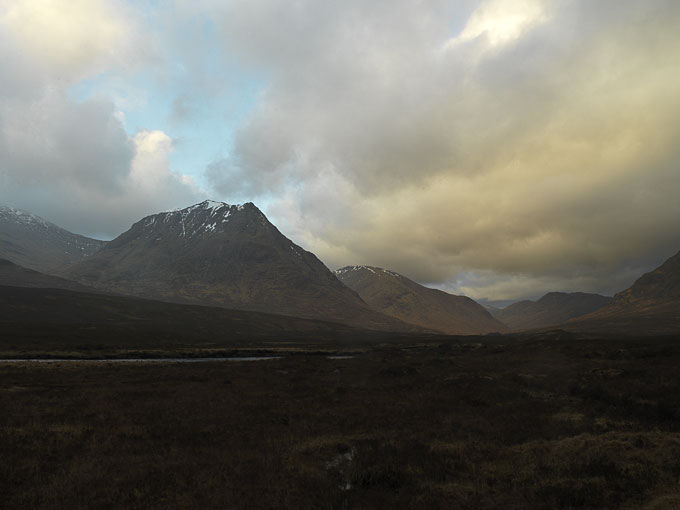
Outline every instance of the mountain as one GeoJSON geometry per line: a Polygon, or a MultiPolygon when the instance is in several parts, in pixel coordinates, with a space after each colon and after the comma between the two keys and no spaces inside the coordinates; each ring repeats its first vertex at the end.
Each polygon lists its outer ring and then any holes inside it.
{"type": "Polygon", "coordinates": [[[367,328],[396,330],[413,329],[405,324],[371,310],[356,293],[341,283],[316,256],[290,241],[252,203],[229,205],[221,202],[206,201],[187,208],[153,215],[144,218],[92,256],[69,268],[63,275],[82,284],[108,291],[162,300],[220,306],[225,308],[254,310],[306,318],[330,320],[367,328]]]}
{"type": "Polygon", "coordinates": [[[61,278],[41,273],[40,272],[22,267],[6,259],[0,259],[0,285],[4,286],[36,288],[65,289],[86,292],[96,292],[95,290],[71,281],[61,278]]]}
{"type": "Polygon", "coordinates": [[[667,260],[659,267],[637,279],[631,287],[615,295],[613,300],[609,305],[582,317],[563,323],[561,327],[568,330],[598,333],[640,334],[680,334],[680,251],[667,260]]]}
{"type": "Polygon", "coordinates": [[[102,248],[106,243],[102,241],[75,234],[59,227],[33,214],[17,209],[0,206],[0,257],[11,261],[24,267],[47,273],[54,272],[92,255],[102,248]]]}
{"type": "Polygon", "coordinates": [[[507,327],[496,319],[480,305],[468,297],[452,295],[442,291],[425,287],[397,273],[382,268],[367,266],[348,266],[335,271],[336,277],[346,285],[357,292],[368,304],[376,310],[409,323],[431,328],[449,334],[481,334],[507,331],[507,327]]]}
{"type": "Polygon", "coordinates": [[[638,278],[631,287],[619,293],[615,297],[615,304],[628,304],[636,306],[643,306],[652,302],[674,301],[680,299],[680,252],[668,259],[660,266],[652,271],[645,274],[638,278]]]}
{"type": "Polygon", "coordinates": [[[611,302],[613,298],[594,294],[576,292],[572,293],[552,292],[545,295],[536,301],[527,300],[518,302],[501,309],[494,310],[492,314],[513,330],[524,330],[544,327],[559,324],[573,318],[587,314],[605,306],[611,302]]]}

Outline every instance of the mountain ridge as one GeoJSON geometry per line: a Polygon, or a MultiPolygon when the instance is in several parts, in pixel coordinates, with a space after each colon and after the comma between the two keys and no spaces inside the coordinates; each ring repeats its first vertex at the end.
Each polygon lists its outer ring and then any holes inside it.
{"type": "Polygon", "coordinates": [[[628,334],[680,334],[680,251],[670,257],[658,267],[642,275],[628,288],[616,294],[610,304],[589,314],[566,322],[560,326],[565,329],[580,332],[628,334]]]}
{"type": "Polygon", "coordinates": [[[343,267],[334,271],[337,277],[356,292],[371,306],[376,310],[409,323],[429,327],[448,334],[483,334],[507,331],[507,327],[495,318],[483,307],[470,298],[463,296],[456,296],[437,289],[427,288],[394,271],[374,266],[356,265],[343,267]]]}
{"type": "Polygon", "coordinates": [[[45,273],[57,273],[66,267],[92,255],[106,245],[106,241],[94,239],[70,232],[34,214],[15,208],[0,205],[0,258],[4,258],[24,267],[45,273]]]}
{"type": "Polygon", "coordinates": [[[594,311],[610,303],[613,298],[601,295],[579,292],[568,293],[562,292],[549,292],[537,300],[525,300],[514,303],[502,309],[492,310],[492,314],[515,331],[526,330],[560,324],[571,319],[594,311]]]}

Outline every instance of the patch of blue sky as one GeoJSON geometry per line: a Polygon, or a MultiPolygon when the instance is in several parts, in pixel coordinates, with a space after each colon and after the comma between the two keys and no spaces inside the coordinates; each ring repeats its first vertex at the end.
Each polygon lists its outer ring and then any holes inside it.
{"type": "MultiPolygon", "coordinates": [[[[146,66],[125,74],[103,73],[84,80],[70,88],[69,95],[73,100],[82,101],[95,97],[105,98],[113,102],[127,132],[131,136],[142,130],[161,130],[173,139],[173,149],[169,156],[171,168],[175,171],[192,176],[201,187],[208,188],[203,174],[207,164],[230,155],[235,132],[257,105],[258,96],[265,86],[264,77],[254,75],[252,69],[246,72],[224,55],[213,19],[199,15],[182,21],[170,29],[171,37],[164,37],[163,52],[146,66]]],[[[154,20],[161,19],[161,4],[147,0],[141,9],[148,31],[160,34],[154,20]]]]}
{"type": "Polygon", "coordinates": [[[479,6],[479,2],[477,1],[464,0],[452,4],[449,9],[450,31],[450,36],[454,38],[460,35],[465,28],[472,14],[479,6]]]}
{"type": "Polygon", "coordinates": [[[195,86],[178,71],[174,79],[161,80],[158,76],[146,73],[126,78],[114,75],[102,74],[82,81],[71,88],[69,94],[72,99],[80,102],[94,97],[105,98],[113,102],[130,137],[142,130],[161,130],[173,139],[173,149],[169,156],[172,169],[193,177],[200,186],[205,187],[203,174],[206,166],[213,161],[227,156],[231,149],[234,133],[256,106],[258,96],[264,85],[261,81],[252,77],[224,80],[224,90],[208,93],[200,86],[195,86]]]}

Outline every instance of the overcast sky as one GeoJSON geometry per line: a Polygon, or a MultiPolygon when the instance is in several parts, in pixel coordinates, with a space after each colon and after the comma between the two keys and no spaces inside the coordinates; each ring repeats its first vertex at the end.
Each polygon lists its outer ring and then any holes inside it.
{"type": "Polygon", "coordinates": [[[34,212],[76,233],[112,239],[144,215],[188,205],[209,198],[234,203],[252,200],[289,237],[317,255],[332,269],[349,264],[376,265],[396,270],[418,281],[479,299],[505,300],[539,296],[551,290],[615,293],[680,249],[680,3],[676,0],[328,0],[0,0],[0,203],[34,212]]]}

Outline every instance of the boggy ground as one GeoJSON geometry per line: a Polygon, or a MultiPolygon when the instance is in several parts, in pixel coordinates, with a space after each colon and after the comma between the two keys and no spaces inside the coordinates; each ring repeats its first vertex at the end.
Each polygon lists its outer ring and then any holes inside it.
{"type": "Polygon", "coordinates": [[[59,364],[0,364],[0,507],[16,509],[53,508],[235,508],[242,509],[497,508],[680,508],[680,422],[679,339],[593,340],[548,337],[462,345],[443,342],[397,347],[376,347],[350,359],[332,359],[319,355],[296,355],[268,361],[182,364],[63,363],[59,364]]]}

